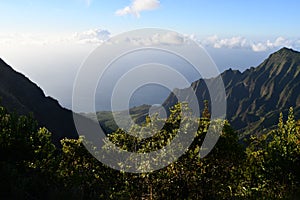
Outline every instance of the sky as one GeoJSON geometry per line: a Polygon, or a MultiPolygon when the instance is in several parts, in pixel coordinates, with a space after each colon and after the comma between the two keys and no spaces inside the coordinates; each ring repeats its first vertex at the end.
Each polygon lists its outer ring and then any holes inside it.
{"type": "Polygon", "coordinates": [[[201,44],[209,53],[221,71],[230,67],[242,71],[252,66],[256,66],[264,60],[271,53],[284,46],[300,50],[300,28],[299,24],[300,14],[299,10],[300,2],[296,0],[281,1],[277,0],[254,0],[250,1],[230,0],[101,0],[53,0],[49,1],[35,0],[10,0],[0,2],[0,57],[10,65],[27,76],[41,87],[45,93],[58,99],[63,106],[70,107],[70,98],[72,91],[72,85],[78,69],[86,57],[99,45],[105,40],[121,33],[137,29],[152,27],[172,30],[188,36],[201,44]]]}

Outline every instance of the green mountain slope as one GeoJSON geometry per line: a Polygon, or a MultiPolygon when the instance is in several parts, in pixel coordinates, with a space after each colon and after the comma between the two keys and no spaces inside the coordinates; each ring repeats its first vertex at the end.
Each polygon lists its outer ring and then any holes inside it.
{"type": "MultiPolygon", "coordinates": [[[[269,129],[272,125],[276,124],[280,112],[287,113],[289,107],[294,107],[296,117],[300,117],[300,53],[291,49],[283,48],[278,51],[270,55],[265,61],[255,68],[253,67],[243,72],[236,70],[229,69],[222,73],[221,75],[224,82],[227,99],[227,114],[226,118],[229,119],[233,127],[238,130],[243,131],[245,134],[250,133],[255,133],[269,129]]],[[[203,79],[200,79],[192,84],[192,86],[196,92],[197,98],[201,102],[206,99],[210,101],[215,101],[210,98],[206,85],[203,79]]],[[[165,102],[165,107],[169,107],[176,103],[176,98],[172,93],[165,102]]],[[[213,79],[205,80],[210,83],[213,79]]],[[[200,110],[204,106],[200,103],[200,110]]]]}
{"type": "MultiPolygon", "coordinates": [[[[227,112],[226,117],[230,122],[234,128],[240,132],[241,136],[250,134],[267,132],[277,124],[279,113],[283,112],[286,117],[289,107],[294,107],[295,117],[300,118],[300,53],[291,49],[283,48],[272,54],[256,68],[252,67],[243,72],[231,69],[224,71],[221,75],[224,82],[227,99],[227,112]]],[[[201,111],[204,107],[203,100],[215,101],[218,106],[218,100],[211,100],[209,94],[206,83],[213,84],[214,78],[205,80],[201,79],[192,83],[191,87],[195,90],[200,106],[201,111]]],[[[113,132],[117,127],[110,112],[98,112],[98,119],[103,128],[109,132],[113,132]]],[[[135,113],[131,117],[139,122],[143,122],[148,111],[149,107],[141,106],[133,109],[132,113],[135,113]]],[[[178,102],[174,92],[178,95],[184,95],[185,89],[180,90],[176,89],[166,100],[163,105],[167,110],[178,102]]]]}

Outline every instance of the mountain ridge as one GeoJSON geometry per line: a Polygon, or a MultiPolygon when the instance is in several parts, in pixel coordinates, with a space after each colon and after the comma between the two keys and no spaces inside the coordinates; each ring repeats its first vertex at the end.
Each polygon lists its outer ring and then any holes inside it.
{"type": "MultiPolygon", "coordinates": [[[[227,99],[227,113],[226,117],[232,124],[235,129],[244,131],[247,126],[257,126],[251,132],[256,132],[269,126],[277,120],[280,112],[287,112],[289,107],[294,107],[296,116],[298,117],[300,113],[300,98],[299,94],[300,88],[300,52],[285,47],[273,53],[259,65],[256,67],[252,67],[242,72],[230,69],[224,71],[221,75],[224,83],[227,99]],[[268,115],[270,119],[264,119],[268,115]]],[[[215,78],[210,79],[200,79],[192,83],[191,86],[195,91],[200,104],[200,109],[203,109],[203,105],[201,102],[205,100],[210,100],[209,94],[205,82],[208,83],[215,78]]],[[[172,92],[164,103],[164,105],[167,109],[176,103],[176,98],[172,92]]]]}
{"type": "Polygon", "coordinates": [[[36,84],[31,81],[24,75],[16,71],[10,66],[4,62],[4,60],[0,58],[0,99],[1,97],[0,105],[4,106],[9,112],[14,112],[20,115],[27,115],[30,113],[32,113],[34,117],[39,123],[40,126],[44,126],[50,130],[53,134],[53,139],[56,144],[58,144],[60,139],[65,137],[72,138],[78,138],[75,126],[73,122],[73,116],[71,111],[61,106],[58,101],[51,97],[46,97],[42,89],[36,84]]]}
{"type": "MultiPolygon", "coordinates": [[[[226,70],[220,75],[224,83],[227,100],[227,110],[226,117],[234,128],[239,132],[241,136],[266,132],[276,126],[280,112],[287,116],[289,108],[293,106],[296,118],[300,118],[300,96],[298,91],[300,91],[300,53],[292,49],[282,48],[268,56],[261,64],[256,67],[251,67],[242,72],[238,70],[234,70],[230,68],[226,70]]],[[[208,89],[205,83],[212,84],[215,78],[208,79],[200,79],[192,83],[191,87],[196,91],[196,95],[198,99],[200,112],[204,107],[204,100],[210,100],[208,89]]],[[[117,127],[111,115],[103,112],[98,112],[98,119],[103,128],[113,133],[112,127],[117,127]]],[[[174,89],[167,98],[163,104],[167,111],[178,102],[175,94],[184,96],[187,89],[174,89]]],[[[145,119],[147,110],[145,106],[134,107],[134,115],[131,117],[138,123],[142,123],[145,119]],[[138,115],[136,111],[141,112],[138,115]]],[[[218,105],[218,100],[216,100],[215,105],[218,105]]],[[[191,97],[187,96],[186,100],[191,97]]]]}
{"type": "MultiPolygon", "coordinates": [[[[266,129],[277,123],[279,112],[287,113],[289,107],[294,107],[296,117],[300,117],[300,96],[298,91],[300,91],[300,52],[287,48],[283,48],[278,51],[273,53],[260,64],[256,67],[252,67],[242,72],[230,68],[221,74],[225,88],[227,100],[227,110],[226,117],[235,129],[246,134],[257,133],[266,129]]],[[[32,113],[41,126],[47,127],[53,134],[54,141],[59,142],[59,140],[65,137],[72,138],[77,138],[78,136],[73,120],[73,112],[60,106],[59,102],[51,97],[46,97],[41,88],[36,84],[30,81],[27,77],[20,73],[15,71],[12,67],[8,65],[0,58],[0,96],[2,100],[0,103],[11,112],[15,112],[19,114],[25,114],[32,113]]],[[[210,100],[209,93],[206,84],[213,83],[214,78],[209,79],[200,79],[192,83],[191,86],[195,91],[199,102],[200,111],[204,108],[203,100],[210,100]]],[[[185,89],[175,89],[162,105],[167,109],[173,106],[177,101],[174,92],[184,93],[185,89]]],[[[141,110],[137,106],[134,111],[135,118],[141,123],[146,116],[147,106],[141,106],[141,110]],[[142,114],[135,113],[140,110],[142,114]]],[[[98,120],[105,130],[114,131],[105,125],[114,126],[113,119],[109,116],[99,117],[104,121],[98,120]]],[[[101,112],[96,115],[101,115],[101,112]]]]}

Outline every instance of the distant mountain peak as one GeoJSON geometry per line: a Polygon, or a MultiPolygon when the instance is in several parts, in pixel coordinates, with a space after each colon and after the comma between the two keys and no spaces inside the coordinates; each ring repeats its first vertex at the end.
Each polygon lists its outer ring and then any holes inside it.
{"type": "MultiPolygon", "coordinates": [[[[237,70],[229,69],[222,73],[222,77],[224,84],[227,97],[227,114],[226,118],[230,121],[234,128],[242,132],[246,130],[249,133],[258,133],[269,128],[276,123],[280,112],[287,112],[290,107],[294,107],[295,113],[296,116],[300,116],[300,97],[299,93],[300,89],[300,52],[284,47],[270,55],[267,59],[257,67],[253,67],[243,72],[237,70]]],[[[197,97],[200,103],[204,100],[214,101],[214,105],[218,105],[219,99],[210,99],[209,92],[205,84],[199,84],[205,81],[201,79],[194,82],[192,87],[195,89],[197,97]]],[[[176,102],[176,98],[170,95],[164,104],[166,107],[170,107],[176,102]]],[[[204,109],[202,103],[200,106],[200,110],[204,109]]]]}
{"type": "Polygon", "coordinates": [[[255,71],[259,71],[262,73],[267,71],[272,73],[273,72],[277,71],[276,74],[279,74],[281,70],[286,71],[290,68],[294,68],[296,71],[298,67],[300,62],[300,52],[297,51],[286,47],[284,47],[279,50],[273,53],[262,63],[255,69],[255,71]]]}
{"type": "Polygon", "coordinates": [[[291,57],[294,58],[296,57],[294,56],[298,54],[298,57],[300,52],[297,51],[290,48],[284,47],[279,50],[275,52],[269,56],[269,59],[280,59],[278,58],[283,59],[291,57]]]}
{"type": "Polygon", "coordinates": [[[287,53],[285,52],[292,53],[299,53],[299,52],[291,48],[284,47],[282,48],[276,52],[279,53],[287,53]]]}
{"type": "Polygon", "coordinates": [[[230,68],[226,70],[221,74],[231,75],[235,75],[240,74],[242,73],[238,70],[236,70],[234,69],[230,68]]]}

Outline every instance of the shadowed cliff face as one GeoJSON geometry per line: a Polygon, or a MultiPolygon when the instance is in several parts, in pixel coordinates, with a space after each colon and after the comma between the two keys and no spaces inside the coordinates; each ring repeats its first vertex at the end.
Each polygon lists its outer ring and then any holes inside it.
{"type": "MultiPolygon", "coordinates": [[[[283,48],[278,51],[270,55],[265,61],[255,68],[253,67],[241,73],[240,71],[228,69],[221,74],[225,87],[227,99],[227,119],[229,119],[235,129],[248,131],[250,133],[256,132],[271,128],[270,126],[277,124],[278,117],[280,112],[286,112],[290,106],[294,107],[296,117],[300,117],[300,53],[291,49],[283,48]]],[[[210,97],[204,80],[200,79],[192,84],[200,103],[200,109],[203,110],[203,100],[213,101],[210,97]]],[[[165,107],[170,107],[176,102],[176,98],[172,93],[164,103],[165,107]]],[[[213,78],[205,81],[209,84],[214,80],[213,78]]]]}
{"type": "MultiPolygon", "coordinates": [[[[2,60],[0,58],[0,99],[1,97],[0,105],[2,105],[6,108],[11,112],[15,112],[18,114],[29,115],[27,114],[32,113],[34,117],[39,123],[40,126],[44,126],[52,132],[54,141],[57,145],[60,139],[65,137],[72,138],[77,138],[77,133],[73,121],[73,117],[71,111],[61,107],[57,101],[50,97],[46,97],[41,89],[27,78],[23,75],[15,71],[2,60]]],[[[55,81],[55,78],[52,79],[55,81]]]]}

